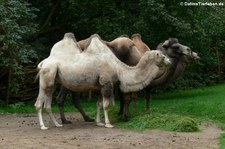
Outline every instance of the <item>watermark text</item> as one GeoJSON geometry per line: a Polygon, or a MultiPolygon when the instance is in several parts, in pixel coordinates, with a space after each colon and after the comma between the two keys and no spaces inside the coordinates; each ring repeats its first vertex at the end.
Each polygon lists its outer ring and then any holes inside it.
{"type": "Polygon", "coordinates": [[[180,5],[183,6],[225,6],[224,3],[225,2],[180,2],[180,5]]]}

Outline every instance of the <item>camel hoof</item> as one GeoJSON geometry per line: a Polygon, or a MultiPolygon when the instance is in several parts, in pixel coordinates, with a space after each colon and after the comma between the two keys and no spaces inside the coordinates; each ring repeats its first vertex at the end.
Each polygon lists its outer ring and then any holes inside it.
{"type": "Polygon", "coordinates": [[[105,124],[105,127],[108,128],[113,128],[114,126],[110,124],[105,124]]]}
{"type": "Polygon", "coordinates": [[[124,115],[124,121],[127,122],[131,120],[131,116],[127,115],[124,115]]]}
{"type": "Polygon", "coordinates": [[[57,124],[56,127],[63,127],[63,125],[59,124],[57,124]]]}
{"type": "Polygon", "coordinates": [[[105,125],[104,124],[100,122],[97,122],[96,125],[101,127],[105,125]]]}
{"type": "Polygon", "coordinates": [[[67,120],[62,120],[62,124],[72,124],[72,122],[67,120]]]}
{"type": "Polygon", "coordinates": [[[41,130],[47,130],[49,128],[44,126],[43,126],[42,125],[41,130]]]}
{"type": "Polygon", "coordinates": [[[94,122],[94,119],[87,117],[88,118],[84,118],[85,122],[94,122]]]}

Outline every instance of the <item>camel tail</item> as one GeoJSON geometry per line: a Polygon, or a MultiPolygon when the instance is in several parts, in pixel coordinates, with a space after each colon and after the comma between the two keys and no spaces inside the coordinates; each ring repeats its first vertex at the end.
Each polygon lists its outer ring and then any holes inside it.
{"type": "Polygon", "coordinates": [[[35,84],[39,78],[41,71],[40,69],[35,77],[34,82],[35,84]]]}
{"type": "Polygon", "coordinates": [[[36,83],[39,78],[42,66],[42,65],[44,61],[45,60],[42,61],[38,64],[37,69],[38,72],[36,76],[35,75],[34,83],[36,83]]]}

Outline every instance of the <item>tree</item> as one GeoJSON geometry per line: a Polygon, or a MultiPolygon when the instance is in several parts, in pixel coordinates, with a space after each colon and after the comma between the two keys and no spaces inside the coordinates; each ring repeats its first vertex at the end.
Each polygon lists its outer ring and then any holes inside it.
{"type": "Polygon", "coordinates": [[[24,0],[2,0],[0,3],[0,11],[1,9],[0,18],[1,18],[0,23],[0,72],[1,84],[1,96],[5,92],[6,103],[10,103],[10,95],[19,91],[21,81],[23,81],[25,76],[24,75],[23,66],[32,62],[32,58],[33,59],[37,57],[35,50],[30,45],[28,42],[29,35],[35,33],[37,24],[32,23],[32,20],[37,16],[33,12],[37,10],[24,0]]]}
{"type": "MultiPolygon", "coordinates": [[[[165,0],[139,0],[135,1],[131,0],[91,0],[70,0],[66,1],[58,0],[28,0],[32,5],[23,0],[1,0],[0,3],[0,63],[0,88],[1,90],[0,95],[5,94],[9,103],[9,97],[22,89],[26,92],[29,92],[25,84],[29,84],[32,80],[36,73],[32,73],[29,77],[32,79],[24,79],[24,73],[27,72],[27,65],[31,65],[34,71],[36,65],[31,62],[37,62],[48,56],[52,45],[61,39],[66,32],[73,32],[78,41],[88,37],[92,34],[97,33],[105,40],[111,40],[123,34],[131,35],[138,32],[142,35],[142,39],[148,44],[151,49],[155,49],[157,45],[170,37],[177,37],[181,43],[187,45],[200,54],[201,60],[197,63],[193,63],[184,74],[173,86],[175,88],[184,88],[207,85],[213,83],[221,82],[225,81],[223,73],[225,70],[225,63],[223,60],[225,57],[225,44],[224,37],[225,31],[224,27],[225,23],[225,10],[223,6],[212,7],[208,6],[189,7],[180,5],[180,1],[176,0],[167,1],[165,0]]],[[[192,2],[204,1],[202,0],[193,0],[192,2]]],[[[23,96],[17,95],[20,99],[23,96]]],[[[32,89],[33,85],[28,87],[32,89]]],[[[37,92],[37,84],[35,90],[37,92]]]]}

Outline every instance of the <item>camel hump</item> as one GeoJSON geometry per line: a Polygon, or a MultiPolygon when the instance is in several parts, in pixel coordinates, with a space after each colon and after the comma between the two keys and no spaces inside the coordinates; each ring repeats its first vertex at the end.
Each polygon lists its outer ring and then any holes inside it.
{"type": "Polygon", "coordinates": [[[101,39],[101,38],[98,34],[94,33],[96,34],[91,35],[90,40],[93,38],[97,37],[100,41],[101,39]]]}
{"type": "Polygon", "coordinates": [[[64,40],[66,38],[70,38],[74,40],[76,40],[75,35],[73,33],[69,32],[70,33],[65,33],[64,36],[64,40]]]}
{"type": "Polygon", "coordinates": [[[102,41],[100,36],[98,34],[94,34],[90,36],[87,40],[84,47],[84,50],[86,50],[89,46],[90,45],[93,38],[97,38],[101,41],[102,41]]]}
{"type": "Polygon", "coordinates": [[[123,34],[118,37],[124,37],[128,38],[130,37],[126,34],[123,34]]]}
{"type": "Polygon", "coordinates": [[[141,34],[137,33],[133,34],[133,36],[132,34],[131,39],[136,38],[137,38],[141,39],[141,34]]]}

